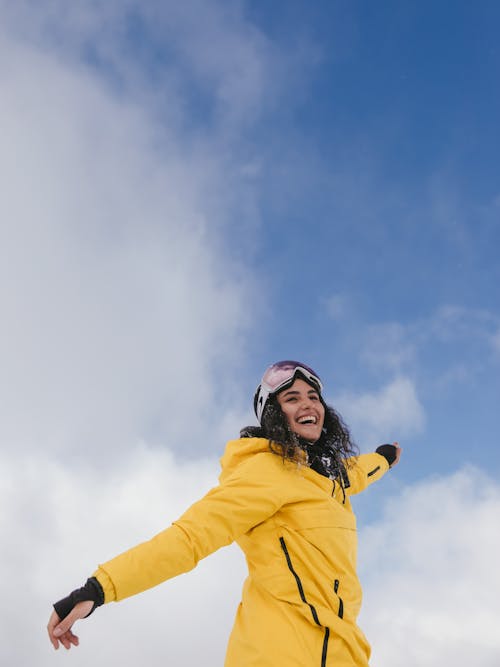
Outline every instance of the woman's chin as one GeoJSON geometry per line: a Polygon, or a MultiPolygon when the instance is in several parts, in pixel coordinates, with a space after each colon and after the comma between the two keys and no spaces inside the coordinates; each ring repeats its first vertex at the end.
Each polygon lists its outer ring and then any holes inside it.
{"type": "Polygon", "coordinates": [[[309,442],[313,443],[317,441],[321,436],[321,432],[316,429],[306,428],[299,428],[295,429],[295,433],[301,438],[309,442]]]}

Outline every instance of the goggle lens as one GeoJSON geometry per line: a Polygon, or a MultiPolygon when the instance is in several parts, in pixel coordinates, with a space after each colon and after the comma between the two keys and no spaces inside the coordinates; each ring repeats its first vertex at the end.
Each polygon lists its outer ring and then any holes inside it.
{"type": "Polygon", "coordinates": [[[321,391],[322,385],[320,378],[311,368],[306,365],[295,361],[288,360],[276,363],[269,367],[264,374],[261,384],[266,386],[270,393],[274,393],[282,386],[293,379],[298,371],[299,372],[319,386],[321,391]]]}

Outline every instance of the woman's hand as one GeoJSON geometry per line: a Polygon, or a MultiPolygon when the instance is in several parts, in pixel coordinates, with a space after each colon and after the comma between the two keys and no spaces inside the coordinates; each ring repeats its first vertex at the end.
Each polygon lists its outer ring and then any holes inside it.
{"type": "Polygon", "coordinates": [[[392,468],[397,465],[401,457],[402,449],[397,441],[392,443],[396,450],[396,458],[390,467],[392,468]]]}
{"type": "Polygon", "coordinates": [[[61,621],[57,613],[53,611],[50,617],[47,627],[50,641],[56,650],[59,648],[59,644],[62,644],[67,650],[71,648],[71,645],[78,646],[79,640],[77,636],[72,632],[71,628],[76,621],[85,617],[91,612],[94,602],[89,600],[77,603],[70,613],[61,621]]]}

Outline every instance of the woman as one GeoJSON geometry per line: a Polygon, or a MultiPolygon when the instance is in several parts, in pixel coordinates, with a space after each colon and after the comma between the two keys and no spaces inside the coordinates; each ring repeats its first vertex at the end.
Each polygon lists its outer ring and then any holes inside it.
{"type": "Polygon", "coordinates": [[[195,567],[198,561],[221,547],[236,541],[245,553],[249,570],[226,654],[225,667],[348,667],[367,667],[370,648],[356,622],[361,602],[361,589],[356,573],[356,525],[349,498],[377,480],[400,459],[399,444],[380,446],[374,454],[358,455],[345,425],[335,411],[323,402],[321,378],[309,367],[296,361],[281,361],[268,368],[256,392],[253,406],[260,426],[244,428],[239,439],[228,443],[222,462],[221,482],[162,533],[101,565],[83,587],[56,603],[47,628],[53,647],[78,645],[78,639],[70,629],[76,620],[87,616],[99,605],[131,596],[195,567]]]}

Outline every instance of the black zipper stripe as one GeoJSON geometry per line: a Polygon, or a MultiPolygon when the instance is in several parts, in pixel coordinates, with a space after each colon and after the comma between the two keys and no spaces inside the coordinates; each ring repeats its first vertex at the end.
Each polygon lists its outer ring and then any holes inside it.
{"type": "Polygon", "coordinates": [[[344,465],[342,465],[341,468],[340,473],[341,471],[342,484],[344,489],[348,489],[350,486],[350,482],[348,474],[346,469],[344,465]]]}
{"type": "MultiPolygon", "coordinates": [[[[339,599],[339,603],[338,614],[339,618],[343,618],[344,608],[342,597],[338,596],[339,599]]],[[[335,579],[334,584],[334,593],[338,595],[339,585],[340,583],[338,579],[335,579]]]]}
{"type": "Polygon", "coordinates": [[[373,475],[378,471],[380,470],[380,466],[377,466],[377,467],[368,473],[367,476],[369,477],[373,475]]]}
{"type": "Polygon", "coordinates": [[[309,606],[314,622],[319,626],[321,626],[314,606],[307,602],[301,581],[299,576],[296,572],[293,567],[287,547],[284,538],[280,537],[280,541],[281,547],[285,555],[288,567],[290,571],[293,575],[297,584],[298,589],[300,597],[303,602],[309,606]]]}
{"type": "Polygon", "coordinates": [[[325,667],[326,665],[327,653],[328,649],[328,645],[330,630],[327,626],[325,630],[322,652],[321,667],[325,667]]]}

